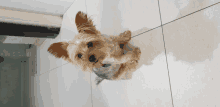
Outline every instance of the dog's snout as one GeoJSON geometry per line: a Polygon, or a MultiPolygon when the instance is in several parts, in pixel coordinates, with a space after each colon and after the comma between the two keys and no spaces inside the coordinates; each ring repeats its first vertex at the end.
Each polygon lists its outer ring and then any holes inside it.
{"type": "Polygon", "coordinates": [[[93,55],[92,54],[89,58],[90,63],[91,62],[95,62],[96,61],[96,57],[93,55]]]}
{"type": "Polygon", "coordinates": [[[111,64],[102,64],[102,67],[107,67],[111,66],[111,64]]]}

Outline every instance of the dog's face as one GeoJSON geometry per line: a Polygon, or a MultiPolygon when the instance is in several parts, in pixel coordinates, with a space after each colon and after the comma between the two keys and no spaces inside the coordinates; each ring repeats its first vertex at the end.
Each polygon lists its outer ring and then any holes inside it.
{"type": "Polygon", "coordinates": [[[97,30],[93,24],[92,20],[87,17],[87,15],[81,12],[78,12],[76,16],[75,21],[79,34],[75,36],[75,38],[71,41],[67,42],[63,42],[53,43],[48,49],[49,52],[55,56],[59,58],[62,58],[74,64],[79,66],[84,71],[93,71],[98,76],[104,79],[119,79],[121,75],[125,72],[129,72],[129,70],[135,68],[137,65],[141,52],[139,48],[132,46],[129,42],[131,39],[131,33],[129,30],[124,32],[117,36],[110,36],[102,34],[97,30]]]}

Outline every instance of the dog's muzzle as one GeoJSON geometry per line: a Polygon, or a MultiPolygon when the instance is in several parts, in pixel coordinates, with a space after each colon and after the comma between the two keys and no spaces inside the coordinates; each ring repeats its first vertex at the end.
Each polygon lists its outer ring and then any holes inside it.
{"type": "Polygon", "coordinates": [[[99,77],[105,79],[111,79],[114,75],[119,69],[120,68],[120,64],[103,64],[102,67],[98,68],[93,68],[93,72],[99,77]]]}

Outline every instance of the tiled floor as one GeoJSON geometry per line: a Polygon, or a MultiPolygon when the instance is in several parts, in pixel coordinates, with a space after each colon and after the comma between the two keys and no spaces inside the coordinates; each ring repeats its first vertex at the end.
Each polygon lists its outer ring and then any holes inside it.
{"type": "MultiPolygon", "coordinates": [[[[128,28],[133,31],[133,43],[142,48],[142,59],[141,63],[142,65],[133,75],[133,79],[126,81],[110,81],[106,80],[97,87],[94,82],[95,75],[92,75],[92,102],[94,107],[102,106],[115,107],[151,107],[155,106],[160,107],[197,107],[212,106],[210,107],[220,106],[218,101],[220,94],[220,86],[217,86],[219,79],[216,77],[220,76],[220,71],[218,65],[218,46],[220,42],[220,29],[218,28],[220,20],[219,18],[220,4],[216,1],[199,1],[194,0],[188,1],[175,1],[173,2],[165,0],[160,0],[160,12],[158,6],[158,1],[156,0],[147,3],[141,0],[133,2],[134,1],[119,2],[119,9],[121,12],[122,19],[126,24],[123,23],[122,28],[128,28]],[[160,13],[161,15],[163,27],[157,27],[160,22],[160,13]],[[164,44],[164,40],[165,42],[166,55],[165,56],[164,44]],[[171,8],[175,6],[179,8],[171,8]],[[130,23],[132,27],[128,27],[130,23]],[[149,30],[154,27],[156,29],[149,30]]],[[[107,15],[101,17],[106,17],[106,24],[101,27],[108,28],[107,18],[109,21],[115,10],[112,8],[112,10],[108,9],[102,11],[104,15],[105,11],[107,15]]],[[[110,7],[114,7],[110,3],[106,3],[110,7]]],[[[106,30],[100,30],[103,32],[109,32],[106,30]]],[[[105,7],[105,3],[102,3],[103,7],[105,7]]],[[[117,19],[116,14],[114,19],[117,19]]]]}
{"type": "MultiPolygon", "coordinates": [[[[75,106],[98,107],[208,107],[216,107],[220,106],[220,87],[218,85],[220,74],[220,23],[220,1],[216,0],[158,0],[144,0],[113,0],[109,1],[97,0],[85,0],[87,1],[81,0],[80,9],[75,9],[76,4],[70,7],[69,12],[64,18],[62,35],[61,40],[67,40],[73,38],[69,36],[63,36],[77,31],[69,28],[75,29],[74,22],[71,22],[74,18],[77,11],[80,10],[88,13],[93,18],[97,28],[104,34],[117,34],[127,29],[132,30],[132,43],[140,47],[142,51],[140,66],[134,74],[132,80],[111,81],[105,80],[98,86],[95,85],[95,79],[96,75],[92,73],[90,78],[89,74],[81,74],[78,71],[70,76],[68,69],[72,70],[71,65],[63,65],[61,71],[57,70],[59,85],[51,85],[51,87],[65,87],[53,91],[55,92],[64,93],[58,97],[60,97],[59,104],[65,107],[72,104],[72,98],[75,106]],[[70,15],[70,10],[74,11],[70,15]],[[75,101],[78,100],[82,100],[85,99],[85,101],[75,101]],[[85,8],[82,6],[85,2],[85,8]],[[64,70],[66,72],[59,73],[64,70]],[[79,98],[74,96],[81,96],[79,98]],[[81,91],[80,89],[85,89],[81,91]]],[[[51,82],[57,78],[51,78],[51,82]]],[[[45,75],[51,75],[46,73],[45,75]]],[[[56,93],[54,96],[58,96],[56,93]]]]}
{"type": "Polygon", "coordinates": [[[220,44],[220,30],[219,26],[220,18],[219,11],[220,13],[220,4],[216,4],[216,5],[195,13],[191,15],[176,21],[163,26],[163,30],[165,41],[166,48],[167,52],[167,60],[168,60],[170,76],[172,89],[174,106],[177,107],[183,106],[188,107],[202,107],[206,106],[215,107],[220,106],[220,103],[218,99],[220,99],[220,86],[218,85],[220,80],[218,77],[220,76],[220,66],[219,68],[220,60],[219,54],[220,50],[219,46],[220,44]]]}

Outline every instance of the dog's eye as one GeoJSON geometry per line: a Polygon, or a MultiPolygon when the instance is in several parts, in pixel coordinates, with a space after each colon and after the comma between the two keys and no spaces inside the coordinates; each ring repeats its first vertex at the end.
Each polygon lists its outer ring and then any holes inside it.
{"type": "Polygon", "coordinates": [[[124,45],[125,44],[120,44],[120,48],[123,49],[124,45]]]}
{"type": "Polygon", "coordinates": [[[91,42],[90,42],[87,44],[89,49],[89,47],[93,47],[93,43],[91,42]]]}
{"type": "Polygon", "coordinates": [[[82,56],[82,54],[78,54],[78,57],[81,58],[82,56]]]}

